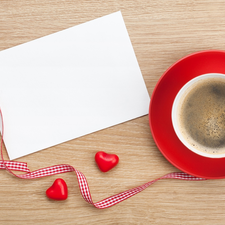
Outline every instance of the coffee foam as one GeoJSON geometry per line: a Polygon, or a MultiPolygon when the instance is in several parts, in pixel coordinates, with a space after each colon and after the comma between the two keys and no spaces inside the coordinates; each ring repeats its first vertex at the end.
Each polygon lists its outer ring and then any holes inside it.
{"type": "Polygon", "coordinates": [[[179,117],[178,123],[182,133],[187,142],[200,151],[212,154],[220,154],[225,153],[225,79],[219,78],[209,78],[197,81],[194,85],[185,92],[183,97],[180,101],[178,109],[178,113],[179,117]]]}

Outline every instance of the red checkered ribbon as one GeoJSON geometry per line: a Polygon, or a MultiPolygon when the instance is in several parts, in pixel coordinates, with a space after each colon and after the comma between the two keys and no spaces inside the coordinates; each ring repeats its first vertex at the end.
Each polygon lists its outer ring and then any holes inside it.
{"type": "Polygon", "coordinates": [[[73,167],[67,164],[62,164],[40,169],[35,171],[30,172],[28,168],[26,163],[22,162],[10,161],[5,161],[3,157],[2,149],[4,129],[3,122],[3,118],[2,113],[0,108],[0,114],[2,121],[2,128],[1,149],[1,153],[2,161],[0,161],[0,169],[5,169],[15,176],[22,179],[32,179],[64,173],[69,172],[75,172],[77,177],[81,194],[85,201],[91,204],[97,208],[102,209],[110,207],[119,203],[135,195],[144,190],[151,185],[159,180],[164,179],[176,179],[194,181],[205,180],[207,179],[192,176],[183,172],[176,172],[167,174],[159,178],[146,183],[142,185],[128,190],[112,196],[100,201],[96,203],[93,202],[86,178],[81,172],[77,170],[73,167]],[[27,172],[24,174],[16,174],[12,170],[27,172]]]}

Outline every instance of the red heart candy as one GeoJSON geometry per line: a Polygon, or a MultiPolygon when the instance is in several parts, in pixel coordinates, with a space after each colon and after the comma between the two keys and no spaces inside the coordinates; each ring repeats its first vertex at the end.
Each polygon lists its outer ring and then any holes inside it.
{"type": "Polygon", "coordinates": [[[68,190],[66,182],[63,179],[59,178],[57,179],[56,179],[51,187],[46,190],[46,194],[48,198],[55,200],[66,200],[68,196],[68,190]]]}
{"type": "Polygon", "coordinates": [[[95,156],[95,160],[99,168],[102,172],[106,172],[110,170],[117,165],[119,161],[119,157],[117,155],[113,154],[108,154],[104,152],[100,151],[98,152],[97,152],[95,156]]]}

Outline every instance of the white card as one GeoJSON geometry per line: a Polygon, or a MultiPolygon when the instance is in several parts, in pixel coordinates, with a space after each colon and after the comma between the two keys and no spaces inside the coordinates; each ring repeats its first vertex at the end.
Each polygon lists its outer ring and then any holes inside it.
{"type": "Polygon", "coordinates": [[[3,112],[4,124],[4,140],[10,159],[18,158],[67,141],[147,114],[150,100],[130,39],[120,12],[111,14],[77,26],[4,50],[0,52],[0,106],[3,112]]]}

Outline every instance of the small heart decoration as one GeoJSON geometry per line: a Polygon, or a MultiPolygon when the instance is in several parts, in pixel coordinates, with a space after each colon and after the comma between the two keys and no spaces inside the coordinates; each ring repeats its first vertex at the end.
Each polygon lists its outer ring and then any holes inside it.
{"type": "Polygon", "coordinates": [[[110,170],[115,167],[118,163],[119,161],[119,157],[115,154],[108,154],[102,151],[98,151],[100,152],[97,152],[95,156],[95,160],[99,168],[102,172],[106,172],[110,170]]]}
{"type": "Polygon", "coordinates": [[[68,190],[66,182],[63,179],[59,178],[55,180],[52,186],[47,189],[46,192],[47,197],[54,200],[66,200],[68,196],[68,190]]]}

